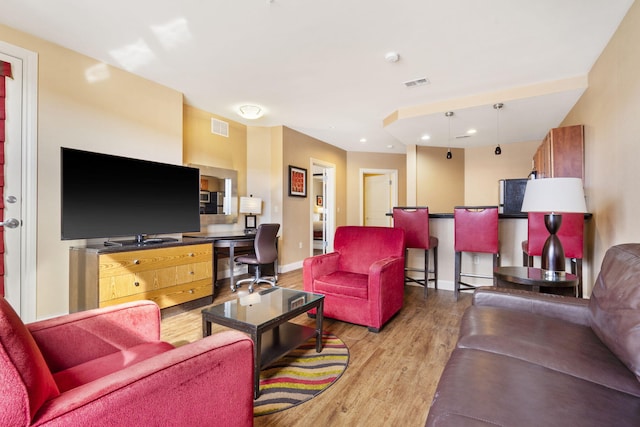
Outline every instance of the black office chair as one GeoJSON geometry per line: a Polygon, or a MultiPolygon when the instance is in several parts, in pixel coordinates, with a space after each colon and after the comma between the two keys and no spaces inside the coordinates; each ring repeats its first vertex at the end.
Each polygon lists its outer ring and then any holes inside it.
{"type": "Polygon", "coordinates": [[[251,293],[255,284],[264,283],[268,283],[275,287],[277,282],[277,234],[281,224],[270,223],[259,225],[255,236],[254,247],[254,253],[235,257],[234,261],[236,262],[255,266],[255,275],[253,278],[243,279],[236,282],[235,289],[243,283],[250,283],[248,290],[251,293]],[[274,268],[274,276],[262,276],[261,267],[268,264],[273,264],[274,268]]]}

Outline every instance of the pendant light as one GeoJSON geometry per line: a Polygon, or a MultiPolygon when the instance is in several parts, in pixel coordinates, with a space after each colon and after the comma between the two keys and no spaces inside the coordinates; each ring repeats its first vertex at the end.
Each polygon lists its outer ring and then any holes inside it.
{"type": "Polygon", "coordinates": [[[495,156],[496,155],[501,155],[502,151],[501,152],[500,141],[500,124],[499,122],[500,112],[504,105],[503,103],[497,103],[493,105],[493,107],[496,111],[496,135],[497,145],[494,151],[495,156]]]}
{"type": "Polygon", "coordinates": [[[451,119],[455,112],[449,111],[444,113],[446,114],[445,115],[448,119],[448,150],[446,155],[446,159],[450,160],[453,156],[452,155],[450,146],[451,144],[451,119]]]}

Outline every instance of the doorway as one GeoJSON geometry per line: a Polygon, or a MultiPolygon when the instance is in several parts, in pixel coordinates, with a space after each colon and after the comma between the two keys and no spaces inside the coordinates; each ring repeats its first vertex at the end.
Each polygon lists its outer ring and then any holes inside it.
{"type": "Polygon", "coordinates": [[[0,60],[11,64],[12,78],[5,78],[6,97],[5,102],[6,110],[4,156],[4,186],[2,195],[4,204],[3,221],[12,225],[3,227],[4,249],[4,290],[6,298],[24,322],[36,321],[36,241],[37,137],[37,54],[0,41],[0,60]]]}
{"type": "Polygon", "coordinates": [[[335,165],[321,161],[312,159],[311,163],[312,179],[310,202],[311,206],[311,256],[332,252],[335,227],[335,165]]]}
{"type": "Polygon", "coordinates": [[[397,170],[360,169],[360,192],[361,196],[360,201],[360,225],[369,226],[381,226],[390,227],[392,224],[392,217],[388,214],[392,212],[392,207],[398,205],[397,170]]]}

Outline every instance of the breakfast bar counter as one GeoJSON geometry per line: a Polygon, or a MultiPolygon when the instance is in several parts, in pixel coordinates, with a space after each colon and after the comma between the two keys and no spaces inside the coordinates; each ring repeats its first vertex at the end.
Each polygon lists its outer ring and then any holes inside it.
{"type": "MultiPolygon", "coordinates": [[[[439,239],[438,252],[439,274],[438,289],[453,290],[454,274],[454,226],[453,213],[430,213],[430,234],[439,239]]],[[[499,236],[501,260],[500,266],[522,266],[522,241],[527,240],[527,213],[517,213],[515,214],[499,214],[499,236]]],[[[492,254],[479,254],[462,253],[462,261],[465,272],[483,275],[492,276],[492,254]]],[[[585,297],[589,295],[593,280],[591,276],[590,261],[586,256],[583,263],[584,293],[585,297]]],[[[409,249],[408,258],[408,267],[419,268],[424,262],[423,250],[409,249]]],[[[589,227],[585,221],[585,244],[590,241],[589,227]]],[[[491,286],[491,280],[477,279],[476,284],[491,286]]],[[[540,260],[537,256],[534,261],[535,266],[539,266],[540,260]]],[[[591,214],[586,214],[585,219],[591,218],[591,214]]],[[[432,287],[434,282],[430,282],[432,287]]]]}

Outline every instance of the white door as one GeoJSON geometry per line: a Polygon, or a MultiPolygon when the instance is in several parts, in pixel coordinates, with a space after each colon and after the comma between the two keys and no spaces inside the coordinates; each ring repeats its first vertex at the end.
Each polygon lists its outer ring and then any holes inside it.
{"type": "Polygon", "coordinates": [[[4,218],[2,219],[4,242],[4,264],[5,298],[20,315],[21,301],[21,256],[22,250],[21,246],[22,204],[22,130],[22,61],[18,58],[0,53],[0,60],[11,64],[13,78],[5,77],[6,98],[5,102],[6,110],[4,156],[5,154],[3,195],[4,203],[4,218]]]}
{"type": "Polygon", "coordinates": [[[36,321],[36,293],[37,199],[37,135],[38,81],[38,57],[37,53],[0,41],[0,60],[11,63],[13,79],[6,79],[5,163],[4,167],[5,185],[2,196],[4,201],[4,222],[14,218],[18,223],[18,227],[14,228],[4,227],[5,251],[5,294],[9,302],[25,323],[36,321]]]}
{"type": "Polygon", "coordinates": [[[391,226],[391,217],[386,215],[392,210],[391,186],[393,182],[390,174],[368,174],[364,176],[364,226],[391,226]]]}

